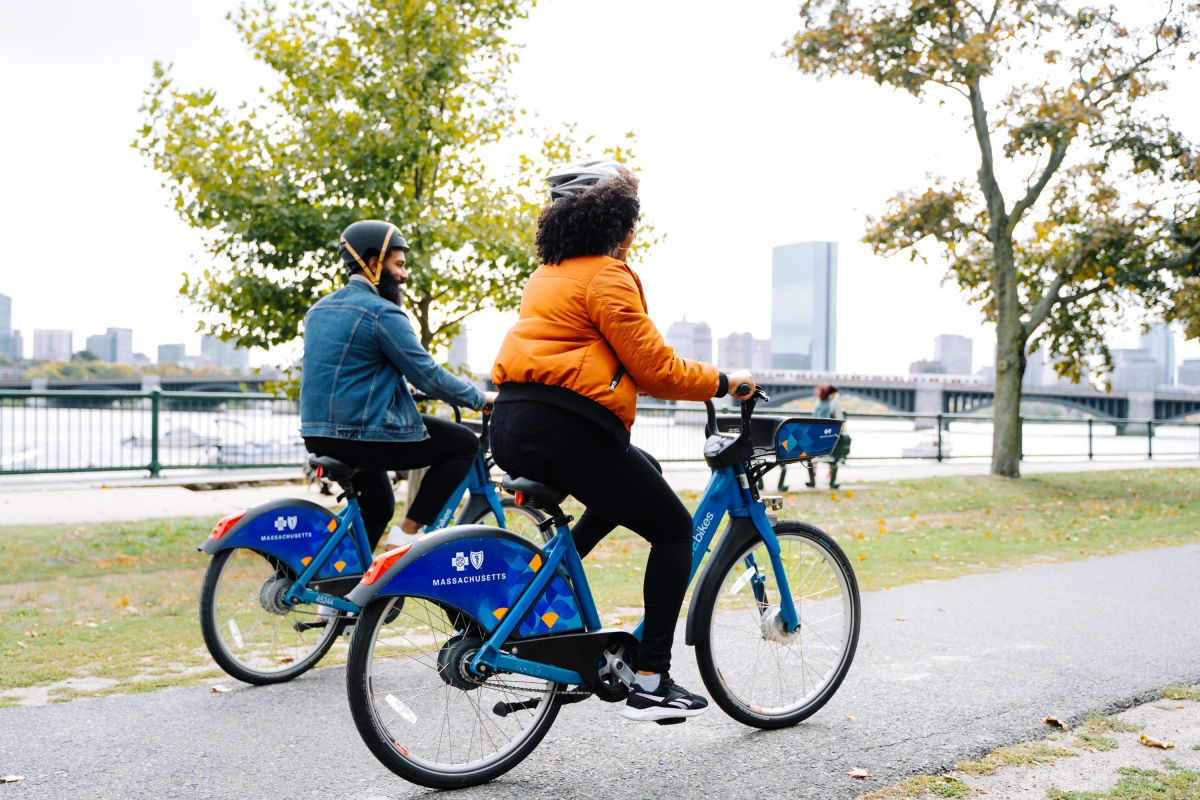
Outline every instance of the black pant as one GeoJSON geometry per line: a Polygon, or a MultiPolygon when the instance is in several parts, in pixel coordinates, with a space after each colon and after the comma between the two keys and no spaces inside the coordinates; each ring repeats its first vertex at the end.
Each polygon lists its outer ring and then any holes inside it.
{"type": "Polygon", "coordinates": [[[406,516],[423,525],[432,524],[469,471],[479,452],[479,439],[467,427],[442,419],[421,415],[430,438],[416,442],[385,442],[316,437],[304,437],[306,448],[314,454],[331,457],[364,471],[354,475],[354,487],[359,493],[359,505],[369,542],[373,551],[395,513],[395,500],[388,471],[428,467],[411,507],[407,511],[406,516]]]}
{"type": "Polygon", "coordinates": [[[637,668],[658,673],[669,669],[674,632],[686,590],[691,561],[691,515],[661,474],[659,464],[642,450],[622,443],[594,423],[563,408],[525,401],[496,404],[492,417],[490,438],[494,460],[505,471],[556,487],[574,496],[587,510],[573,529],[573,538],[582,557],[617,525],[624,525],[652,544],[644,580],[645,621],[637,668]]]}

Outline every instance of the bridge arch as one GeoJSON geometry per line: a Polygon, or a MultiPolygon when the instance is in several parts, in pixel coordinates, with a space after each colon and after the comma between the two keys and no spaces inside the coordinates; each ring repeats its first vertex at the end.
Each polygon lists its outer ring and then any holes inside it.
{"type": "MultiPolygon", "coordinates": [[[[915,406],[915,392],[910,389],[897,389],[882,387],[839,387],[839,395],[842,399],[853,396],[876,401],[893,411],[912,412],[915,406]]],[[[773,386],[764,384],[763,388],[771,397],[771,401],[762,407],[769,409],[777,408],[791,401],[815,396],[816,386],[773,386]]]]}

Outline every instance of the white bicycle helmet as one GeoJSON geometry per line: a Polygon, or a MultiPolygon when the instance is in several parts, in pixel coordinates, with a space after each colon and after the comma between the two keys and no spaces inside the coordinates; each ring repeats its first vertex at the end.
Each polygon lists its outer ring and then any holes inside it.
{"type": "Polygon", "coordinates": [[[556,169],[545,178],[552,204],[559,198],[583,192],[604,180],[627,172],[626,168],[614,160],[606,158],[585,158],[556,169]]]}

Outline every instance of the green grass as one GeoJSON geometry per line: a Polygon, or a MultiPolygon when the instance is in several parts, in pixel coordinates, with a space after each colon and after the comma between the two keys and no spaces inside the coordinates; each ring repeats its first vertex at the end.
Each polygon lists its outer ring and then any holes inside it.
{"type": "Polygon", "coordinates": [[[1187,700],[1200,702],[1200,684],[1193,686],[1182,686],[1170,687],[1163,692],[1165,698],[1173,700],[1187,700]]]}
{"type": "Polygon", "coordinates": [[[1044,763],[1052,763],[1061,757],[1077,757],[1079,753],[1042,742],[1029,742],[1009,747],[996,748],[982,759],[958,762],[955,767],[957,771],[967,774],[991,774],[1000,768],[1008,766],[1031,766],[1044,763]]]}
{"type": "Polygon", "coordinates": [[[1092,735],[1098,735],[1106,733],[1136,733],[1141,731],[1144,727],[1098,713],[1093,713],[1088,715],[1078,729],[1092,735]]]}
{"type": "Polygon", "coordinates": [[[1112,789],[1102,792],[1071,792],[1053,788],[1047,790],[1047,797],[1053,800],[1200,800],[1200,773],[1181,769],[1171,761],[1166,772],[1128,767],[1117,770],[1121,777],[1112,789]]]}
{"type": "MultiPolygon", "coordinates": [[[[851,559],[864,592],[916,582],[1127,551],[1200,542],[1200,470],[1149,470],[1048,475],[1014,481],[984,477],[962,477],[885,483],[849,491],[809,491],[788,493],[780,518],[804,519],[832,533],[851,559]]],[[[51,699],[198,682],[217,674],[203,647],[196,617],[199,587],[207,557],[195,551],[215,522],[214,517],[118,523],[41,526],[0,526],[0,705],[11,704],[3,692],[87,677],[105,684],[84,689],[61,687],[51,699]]],[[[633,533],[620,528],[585,559],[589,579],[605,624],[628,623],[640,617],[647,544],[633,533]]],[[[685,503],[694,508],[701,493],[682,492],[685,503]]],[[[329,664],[342,657],[336,649],[329,664]]],[[[581,508],[567,508],[578,518],[581,508]]],[[[1106,729],[1086,730],[1100,736],[1106,729]]]]}
{"type": "Polygon", "coordinates": [[[963,781],[950,776],[940,776],[918,775],[906,780],[898,786],[890,787],[859,796],[858,800],[891,800],[901,798],[916,798],[928,794],[938,797],[958,798],[968,796],[971,790],[963,781]]]}

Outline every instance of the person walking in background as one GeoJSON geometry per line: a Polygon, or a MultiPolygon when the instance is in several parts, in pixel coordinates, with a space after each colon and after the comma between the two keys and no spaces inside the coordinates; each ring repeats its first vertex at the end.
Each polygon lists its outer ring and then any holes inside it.
{"type": "MultiPolygon", "coordinates": [[[[845,416],[837,396],[838,390],[835,386],[827,385],[817,388],[817,401],[813,409],[813,418],[844,420],[845,416]]],[[[840,485],[837,481],[837,475],[840,464],[846,460],[850,451],[851,437],[846,433],[844,424],[841,434],[833,452],[825,459],[829,464],[829,487],[836,490],[840,485]]],[[[816,468],[814,462],[809,462],[807,466],[809,476],[808,487],[816,488],[816,468]]]]}

